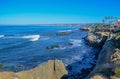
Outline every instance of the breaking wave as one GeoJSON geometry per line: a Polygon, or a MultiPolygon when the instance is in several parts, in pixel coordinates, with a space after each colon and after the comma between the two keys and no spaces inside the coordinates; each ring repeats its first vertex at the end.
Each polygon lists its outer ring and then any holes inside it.
{"type": "Polygon", "coordinates": [[[30,41],[35,41],[39,40],[40,36],[41,35],[26,35],[28,36],[23,36],[20,38],[30,39],[30,41]]]}
{"type": "Polygon", "coordinates": [[[71,32],[73,30],[60,30],[62,31],[57,31],[60,32],[71,32]]]}
{"type": "Polygon", "coordinates": [[[39,40],[40,36],[41,35],[30,35],[18,36],[13,36],[15,35],[11,36],[0,35],[0,38],[19,38],[30,39],[29,41],[35,41],[39,40]]]}
{"type": "Polygon", "coordinates": [[[69,39],[70,41],[70,43],[74,44],[72,45],[73,47],[80,46],[81,46],[82,40],[74,39],[69,39]]]}
{"type": "Polygon", "coordinates": [[[3,38],[4,36],[5,35],[0,35],[0,38],[3,38]]]}

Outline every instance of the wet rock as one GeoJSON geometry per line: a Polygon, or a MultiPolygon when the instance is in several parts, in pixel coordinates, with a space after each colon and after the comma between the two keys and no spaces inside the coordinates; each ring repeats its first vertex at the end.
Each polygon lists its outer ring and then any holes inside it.
{"type": "Polygon", "coordinates": [[[57,32],[57,34],[55,35],[60,36],[65,36],[70,35],[71,32],[67,31],[62,31],[64,32],[60,31],[62,32],[57,32]]]}
{"type": "Polygon", "coordinates": [[[62,79],[68,79],[68,75],[65,75],[60,78],[62,79]]]}
{"type": "Polygon", "coordinates": [[[68,68],[67,69],[70,71],[72,70],[72,66],[70,65],[66,67],[68,68]]]}
{"type": "Polygon", "coordinates": [[[116,39],[115,46],[118,48],[120,48],[120,39],[118,39],[117,41],[116,39]]]}
{"type": "Polygon", "coordinates": [[[74,43],[69,43],[69,46],[72,46],[73,44],[74,43]]]}
{"type": "Polygon", "coordinates": [[[53,45],[51,46],[47,46],[46,49],[48,50],[59,49],[61,47],[58,45],[53,45]]]}
{"type": "Polygon", "coordinates": [[[81,28],[78,30],[83,31],[91,31],[87,28],[81,28]]]}
{"type": "Polygon", "coordinates": [[[0,70],[3,66],[4,65],[0,63],[0,70]]]}
{"type": "Polygon", "coordinates": [[[49,33],[45,33],[47,34],[41,34],[41,36],[53,36],[53,34],[49,33]]]}

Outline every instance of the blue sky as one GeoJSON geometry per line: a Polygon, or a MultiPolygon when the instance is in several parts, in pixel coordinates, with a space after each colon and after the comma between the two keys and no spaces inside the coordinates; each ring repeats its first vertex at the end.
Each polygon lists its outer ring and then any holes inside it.
{"type": "Polygon", "coordinates": [[[0,24],[18,24],[16,25],[23,24],[47,24],[64,23],[88,23],[101,22],[101,21],[104,17],[105,16],[113,16],[120,17],[120,8],[119,3],[120,5],[120,0],[0,0],[0,24]]]}

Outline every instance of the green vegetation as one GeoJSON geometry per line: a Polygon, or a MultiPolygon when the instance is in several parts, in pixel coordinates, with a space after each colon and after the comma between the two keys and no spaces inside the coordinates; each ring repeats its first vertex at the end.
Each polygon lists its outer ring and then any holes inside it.
{"type": "Polygon", "coordinates": [[[117,21],[117,17],[111,16],[108,16],[104,17],[104,21],[103,19],[104,25],[105,23],[110,25],[110,26],[116,22],[117,21]]]}
{"type": "Polygon", "coordinates": [[[118,67],[116,67],[115,70],[115,74],[118,76],[120,76],[120,66],[118,67]]]}
{"type": "Polygon", "coordinates": [[[98,24],[94,26],[90,26],[87,28],[91,30],[89,31],[93,31],[93,32],[97,30],[101,30],[103,27],[103,25],[102,24],[98,24]]]}
{"type": "Polygon", "coordinates": [[[120,34],[119,34],[115,36],[115,39],[118,40],[120,39],[120,34]]]}
{"type": "Polygon", "coordinates": [[[102,29],[103,27],[103,25],[101,24],[97,24],[95,27],[95,29],[102,29]]]}
{"type": "Polygon", "coordinates": [[[92,31],[94,30],[94,26],[90,26],[86,29],[90,29],[88,30],[92,31]]]}
{"type": "Polygon", "coordinates": [[[107,16],[103,18],[105,19],[102,20],[102,23],[99,23],[92,26],[89,26],[88,29],[91,29],[89,30],[93,32],[98,31],[103,31],[107,29],[109,32],[113,31],[109,28],[114,28],[115,25],[119,26],[119,25],[117,21],[117,17],[111,16],[107,16]]]}

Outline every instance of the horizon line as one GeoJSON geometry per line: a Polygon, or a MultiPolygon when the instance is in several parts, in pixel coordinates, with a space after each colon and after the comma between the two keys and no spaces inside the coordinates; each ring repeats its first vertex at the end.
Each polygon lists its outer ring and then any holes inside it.
{"type": "Polygon", "coordinates": [[[98,24],[102,22],[98,22],[92,23],[93,22],[89,23],[56,23],[46,24],[48,23],[44,24],[0,24],[0,26],[3,25],[7,25],[5,26],[10,25],[64,25],[77,24],[98,24]]]}

